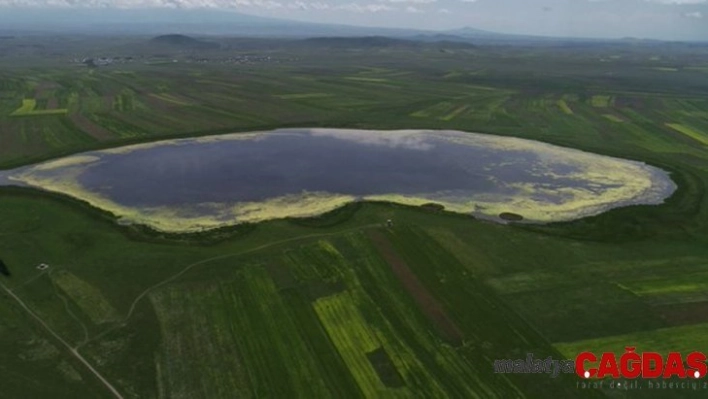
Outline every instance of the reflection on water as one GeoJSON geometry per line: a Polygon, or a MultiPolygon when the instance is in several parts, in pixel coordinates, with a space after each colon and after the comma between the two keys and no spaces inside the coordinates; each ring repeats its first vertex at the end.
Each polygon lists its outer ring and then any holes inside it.
{"type": "MultiPolygon", "coordinates": [[[[103,162],[86,170],[79,178],[79,183],[126,205],[148,206],[225,201],[258,201],[304,191],[342,193],[357,196],[393,193],[410,194],[456,190],[495,191],[495,185],[479,166],[501,163],[504,158],[503,154],[478,148],[465,147],[440,140],[429,140],[433,145],[425,149],[358,144],[330,137],[319,137],[303,134],[278,134],[267,136],[260,140],[204,143],[198,146],[169,146],[126,154],[105,156],[103,162]]],[[[547,177],[531,176],[524,169],[522,164],[534,162],[534,154],[517,154],[519,162],[495,168],[495,176],[502,180],[518,179],[551,184],[558,183],[547,177]]]]}
{"type": "Polygon", "coordinates": [[[639,203],[659,203],[676,189],[664,171],[640,163],[616,159],[524,140],[450,131],[404,131],[386,132],[330,129],[289,129],[265,133],[172,141],[105,151],[91,152],[9,172],[14,181],[70,194],[115,212],[154,225],[162,218],[162,227],[168,229],[165,218],[182,219],[180,225],[208,227],[239,221],[308,214],[329,210],[323,209],[356,199],[388,199],[406,203],[440,202],[450,209],[462,212],[480,210],[491,215],[504,211],[518,212],[530,220],[558,220],[599,212],[609,207],[639,203]],[[304,204],[298,212],[297,201],[304,204]]]}
{"type": "Polygon", "coordinates": [[[9,179],[10,171],[0,171],[0,186],[3,185],[7,185],[11,184],[11,180],[9,179]]]}

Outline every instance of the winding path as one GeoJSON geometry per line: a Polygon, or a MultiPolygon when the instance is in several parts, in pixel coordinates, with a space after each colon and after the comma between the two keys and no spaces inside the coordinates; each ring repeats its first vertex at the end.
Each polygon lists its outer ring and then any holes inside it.
{"type": "MultiPolygon", "coordinates": [[[[299,236],[273,242],[252,248],[233,253],[216,256],[199,261],[188,265],[178,272],[171,276],[147,288],[137,296],[131,305],[129,311],[121,324],[124,326],[133,314],[138,303],[147,295],[152,291],[168,283],[177,279],[195,267],[219,260],[226,259],[258,251],[275,246],[291,242],[308,239],[325,237],[382,226],[379,224],[369,224],[348,229],[339,230],[334,232],[314,234],[299,236]]],[[[33,318],[48,332],[57,340],[68,349],[70,353],[86,366],[117,399],[124,399],[118,390],[104,377],[79,353],[78,348],[86,344],[121,326],[114,327],[94,337],[90,340],[86,339],[76,347],[73,347],[54,331],[42,318],[32,311],[26,303],[4,284],[0,281],[0,287],[12,298],[33,318]]],[[[25,283],[32,282],[36,277],[25,283]]]]}
{"type": "Polygon", "coordinates": [[[93,373],[114,396],[119,399],[124,399],[118,390],[104,377],[74,348],[45,323],[44,320],[31,310],[26,303],[4,284],[0,281],[0,287],[12,298],[32,317],[48,332],[57,340],[67,348],[71,354],[84,364],[89,371],[93,373]]]}
{"type": "Polygon", "coordinates": [[[381,224],[370,224],[328,233],[310,234],[272,242],[256,247],[244,250],[239,252],[221,255],[206,259],[188,265],[177,273],[149,287],[139,294],[133,302],[123,322],[124,324],[131,317],[139,301],[147,295],[151,291],[163,285],[175,280],[193,268],[214,261],[221,260],[246,254],[259,251],[267,248],[295,241],[313,238],[317,238],[331,236],[349,232],[362,230],[375,227],[381,227],[381,224]]]}

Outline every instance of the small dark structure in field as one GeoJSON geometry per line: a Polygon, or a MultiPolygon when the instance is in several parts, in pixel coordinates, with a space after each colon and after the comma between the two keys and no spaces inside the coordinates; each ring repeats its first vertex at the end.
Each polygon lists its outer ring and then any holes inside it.
{"type": "Polygon", "coordinates": [[[39,270],[43,270],[41,271],[48,269],[49,267],[50,266],[44,263],[43,263],[37,266],[38,271],[39,270]]]}
{"type": "Polygon", "coordinates": [[[5,276],[10,276],[11,274],[5,263],[0,258],[0,274],[4,275],[5,276]]]}
{"type": "Polygon", "coordinates": [[[421,205],[420,205],[423,209],[434,212],[440,212],[444,210],[445,209],[444,205],[436,203],[426,203],[421,205]]]}
{"type": "Polygon", "coordinates": [[[393,227],[393,221],[392,219],[388,219],[386,222],[386,226],[389,228],[393,227]]]}
{"type": "Polygon", "coordinates": [[[499,217],[504,220],[509,221],[519,221],[523,220],[523,216],[522,216],[518,214],[508,212],[504,212],[504,213],[499,214],[499,217]]]}
{"type": "Polygon", "coordinates": [[[378,375],[382,383],[387,387],[396,388],[404,386],[405,383],[388,354],[383,347],[379,347],[379,348],[366,354],[367,357],[371,365],[378,375]]]}

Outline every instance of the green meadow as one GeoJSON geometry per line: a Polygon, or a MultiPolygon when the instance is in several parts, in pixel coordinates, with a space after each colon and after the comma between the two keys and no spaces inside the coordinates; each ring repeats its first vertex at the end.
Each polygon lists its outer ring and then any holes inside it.
{"type": "MultiPolygon", "coordinates": [[[[162,233],[139,226],[120,226],[112,215],[61,195],[10,187],[0,188],[0,257],[11,274],[0,278],[0,369],[5,377],[0,397],[41,398],[499,398],[652,397],[646,393],[577,389],[577,375],[494,374],[494,359],[572,358],[582,350],[622,352],[627,345],[643,351],[708,351],[705,331],[708,320],[708,155],[706,148],[708,91],[703,84],[706,52],[665,49],[687,65],[667,74],[655,48],[623,50],[610,46],[570,52],[552,47],[487,47],[436,49],[328,50],[325,57],[285,45],[267,51],[285,62],[242,65],[212,63],[164,62],[154,59],[91,69],[45,59],[0,60],[0,170],[83,151],[172,138],[288,127],[329,127],[375,129],[452,129],[519,137],[645,162],[669,171],[679,188],[663,205],[626,207],[573,222],[539,225],[494,223],[436,209],[381,203],[357,203],[314,218],[276,220],[184,235],[162,233]],[[612,80],[603,78],[608,68],[616,72],[612,80]]],[[[702,397],[683,390],[674,397],[702,397]]]]}

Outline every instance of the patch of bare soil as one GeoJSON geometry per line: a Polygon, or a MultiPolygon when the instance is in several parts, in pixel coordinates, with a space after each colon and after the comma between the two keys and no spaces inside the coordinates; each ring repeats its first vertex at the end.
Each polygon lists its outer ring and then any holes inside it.
{"type": "Polygon", "coordinates": [[[654,307],[655,310],[663,320],[672,326],[676,326],[698,324],[708,322],[708,301],[701,301],[703,302],[680,303],[662,305],[658,305],[654,307]]]}
{"type": "Polygon", "coordinates": [[[84,116],[78,113],[72,113],[69,117],[73,124],[86,133],[95,138],[99,140],[105,140],[109,139],[114,138],[114,134],[108,130],[96,124],[84,116]]]}
{"type": "Polygon", "coordinates": [[[443,307],[439,302],[426,288],[403,260],[398,255],[395,250],[385,236],[379,232],[373,231],[368,233],[374,245],[389,265],[396,276],[403,285],[406,290],[414,299],[423,313],[439,330],[443,337],[456,345],[461,345],[464,335],[457,325],[446,313],[443,307]]]}

